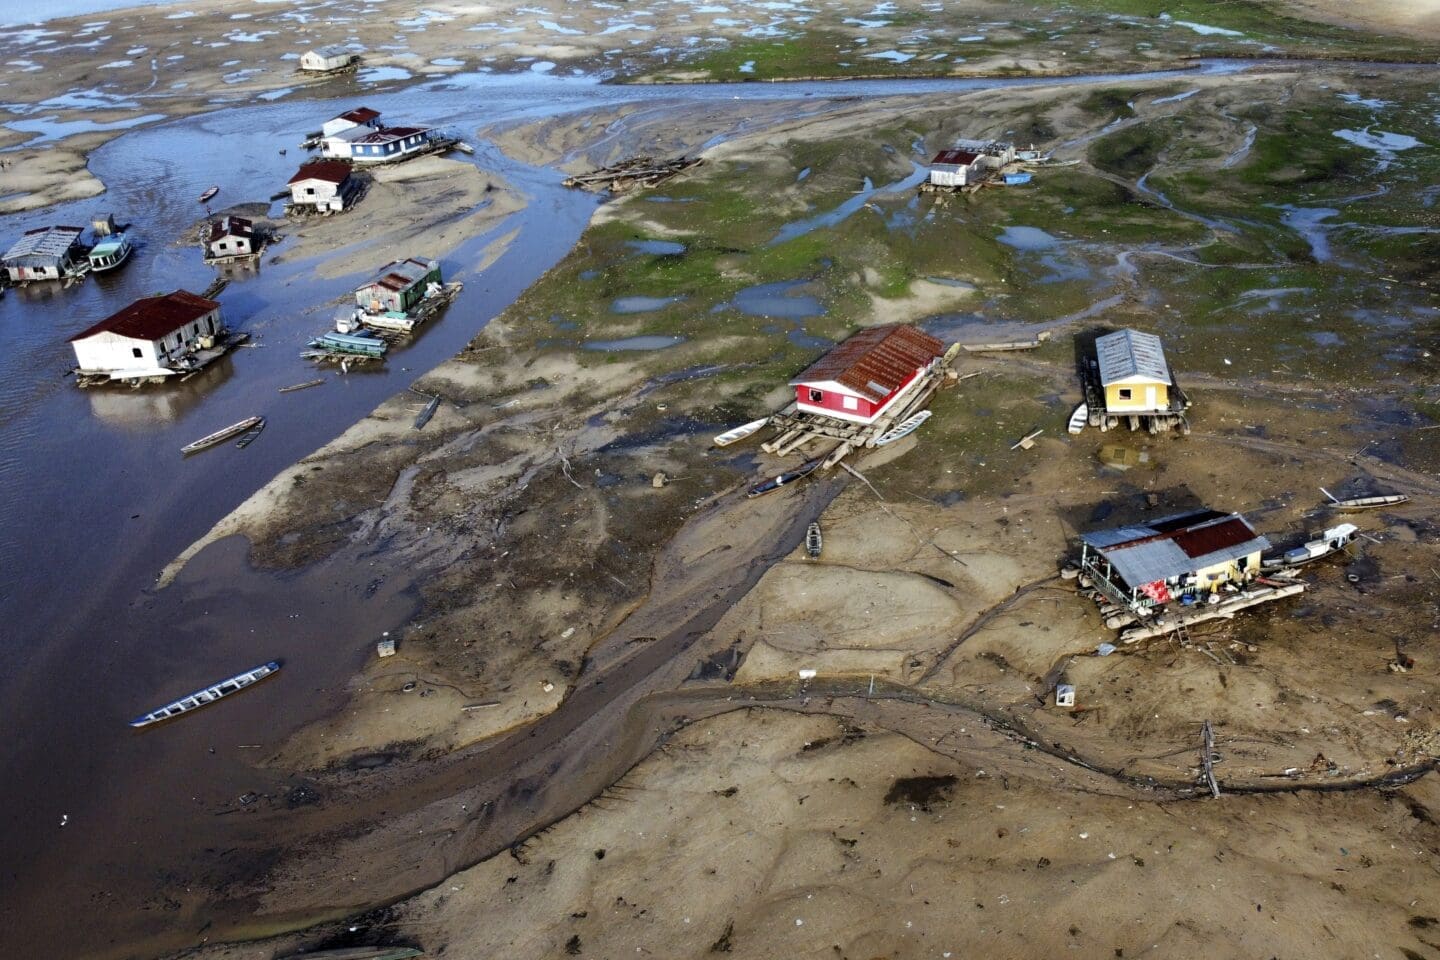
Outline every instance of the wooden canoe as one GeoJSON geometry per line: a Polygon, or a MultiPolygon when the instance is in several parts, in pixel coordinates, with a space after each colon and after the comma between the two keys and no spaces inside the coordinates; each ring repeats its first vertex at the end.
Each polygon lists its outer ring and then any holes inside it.
{"type": "Polygon", "coordinates": [[[791,484],[807,476],[819,467],[822,461],[818,458],[805,463],[793,470],[784,472],[753,487],[747,492],[747,497],[754,498],[775,491],[786,485],[791,484]]]}
{"type": "Polygon", "coordinates": [[[922,410],[902,422],[876,439],[875,446],[883,446],[902,439],[912,433],[932,416],[932,410],[922,410]]]}
{"type": "Polygon", "coordinates": [[[220,188],[216,185],[208,188],[198,198],[199,202],[204,203],[210,200],[218,193],[220,188]]]}
{"type": "Polygon", "coordinates": [[[271,661],[181,697],[129,722],[132,727],[141,728],[186,714],[247,688],[279,671],[282,664],[278,661],[271,661]]]}
{"type": "Polygon", "coordinates": [[[727,446],[752,435],[762,428],[770,421],[769,416],[755,420],[716,436],[713,441],[714,445],[720,447],[727,446]]]}
{"type": "Polygon", "coordinates": [[[1358,511],[1398,505],[1407,502],[1410,498],[1406,495],[1397,494],[1356,498],[1335,501],[1333,506],[1342,511],[1358,511]]]}
{"type": "Polygon", "coordinates": [[[220,443],[232,437],[250,430],[259,424],[263,423],[263,417],[253,416],[216,431],[182,447],[181,452],[186,455],[202,450],[220,443]]]}
{"type": "Polygon", "coordinates": [[[236,448],[243,449],[248,447],[260,434],[264,429],[266,425],[266,421],[263,419],[240,435],[236,442],[236,448]]]}

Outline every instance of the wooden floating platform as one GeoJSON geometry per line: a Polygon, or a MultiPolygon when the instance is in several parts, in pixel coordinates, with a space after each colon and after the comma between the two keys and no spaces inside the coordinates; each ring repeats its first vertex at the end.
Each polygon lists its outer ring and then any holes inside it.
{"type": "Polygon", "coordinates": [[[1049,331],[1041,332],[1036,338],[1023,340],[974,344],[960,344],[966,352],[1002,352],[1026,350],[1037,348],[1052,337],[1049,331]]]}
{"type": "Polygon", "coordinates": [[[622,192],[635,187],[652,187],[704,162],[700,157],[683,157],[666,160],[659,160],[646,156],[640,156],[627,159],[611,166],[567,178],[562,182],[565,187],[598,191],[622,192]]]}
{"type": "Polygon", "coordinates": [[[135,376],[125,376],[123,370],[119,372],[74,370],[77,386],[84,388],[120,384],[136,388],[148,384],[164,383],[168,381],[181,382],[197,374],[212,363],[250,339],[249,333],[224,331],[216,337],[213,347],[199,349],[177,361],[178,366],[167,368],[168,373],[147,373],[135,376]]]}
{"type": "Polygon", "coordinates": [[[1197,604],[1190,608],[1168,609],[1164,615],[1122,630],[1119,638],[1127,645],[1146,639],[1163,635],[1214,619],[1230,619],[1243,609],[1302,593],[1307,589],[1307,584],[1300,581],[1291,582],[1265,579],[1253,583],[1240,592],[1213,604],[1197,604]]]}

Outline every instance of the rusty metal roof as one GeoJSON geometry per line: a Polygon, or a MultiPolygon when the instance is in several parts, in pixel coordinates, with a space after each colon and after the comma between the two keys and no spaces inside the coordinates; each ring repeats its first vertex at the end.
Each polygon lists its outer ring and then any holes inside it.
{"type": "Polygon", "coordinates": [[[318,160],[308,162],[302,165],[297,172],[287,183],[292,184],[313,179],[335,184],[343,183],[351,174],[351,167],[345,162],[338,160],[318,160]]]}
{"type": "Polygon", "coordinates": [[[1238,559],[1268,548],[1270,541],[1256,533],[1247,521],[1238,514],[1220,514],[1214,511],[1205,510],[1108,531],[1099,531],[1081,536],[1082,541],[1102,554],[1127,585],[1134,587],[1160,580],[1169,580],[1229,560],[1238,559]]]}
{"type": "Polygon", "coordinates": [[[208,238],[212,242],[231,236],[243,238],[252,238],[254,234],[252,221],[242,217],[227,215],[211,225],[208,238]]]}
{"type": "Polygon", "coordinates": [[[911,326],[902,324],[887,324],[861,330],[833,349],[792,381],[791,385],[832,381],[840,383],[857,394],[879,402],[904,385],[920,369],[945,352],[943,342],[911,326]]]}
{"type": "Polygon", "coordinates": [[[940,151],[931,161],[932,165],[937,164],[969,165],[977,160],[980,155],[969,151],[953,149],[940,151]]]}
{"type": "Polygon", "coordinates": [[[364,124],[376,119],[381,116],[381,112],[367,107],[360,107],[338,115],[335,119],[343,119],[358,124],[364,124]]]}
{"type": "Polygon", "coordinates": [[[157,340],[219,308],[220,303],[183,290],[178,290],[166,295],[143,298],[134,302],[91,327],[70,338],[70,343],[108,332],[120,336],[151,341],[157,340]]]}

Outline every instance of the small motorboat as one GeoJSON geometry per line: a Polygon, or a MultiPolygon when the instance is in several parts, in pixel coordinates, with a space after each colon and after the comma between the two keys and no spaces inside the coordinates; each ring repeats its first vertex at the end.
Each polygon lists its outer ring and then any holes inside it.
{"type": "Polygon", "coordinates": [[[902,422],[883,434],[874,441],[876,446],[883,446],[900,440],[912,433],[932,416],[932,412],[928,410],[922,410],[902,422]]]}
{"type": "Polygon", "coordinates": [[[281,667],[280,661],[271,661],[182,697],[130,721],[131,727],[140,728],[164,721],[198,709],[244,689],[277,672],[281,667]]]}
{"type": "Polygon", "coordinates": [[[459,141],[455,143],[454,148],[459,151],[468,155],[474,155],[474,148],[469,144],[463,141],[459,141]]]}
{"type": "Polygon", "coordinates": [[[1072,413],[1069,419],[1067,427],[1068,433],[1074,435],[1079,435],[1087,424],[1089,411],[1087,403],[1082,401],[1072,413]]]}
{"type": "Polygon", "coordinates": [[[1293,549],[1287,551],[1279,558],[1268,560],[1262,558],[1261,571],[1265,573],[1275,572],[1300,566],[1342,551],[1352,542],[1359,529],[1354,524],[1344,523],[1324,531],[1319,537],[1293,549]]]}
{"type": "Polygon", "coordinates": [[[713,442],[715,446],[724,447],[750,436],[769,423],[769,416],[749,422],[719,435],[714,438],[713,442]]]}
{"type": "Polygon", "coordinates": [[[747,492],[747,497],[754,498],[777,490],[786,485],[791,484],[809,475],[821,464],[822,460],[818,458],[807,462],[793,470],[784,472],[753,487],[747,492]]]}
{"type": "Polygon", "coordinates": [[[263,424],[264,418],[259,416],[253,416],[223,428],[182,447],[180,452],[187,455],[211,447],[239,434],[247,432],[258,425],[263,424]]]}
{"type": "Polygon", "coordinates": [[[218,185],[214,185],[205,190],[198,198],[199,202],[203,203],[207,202],[217,195],[220,189],[218,185]]]}
{"type": "Polygon", "coordinates": [[[96,273],[105,272],[116,268],[124,263],[132,252],[133,248],[124,232],[118,232],[104,239],[91,249],[87,255],[91,272],[96,273]]]}
{"type": "Polygon", "coordinates": [[[344,354],[360,356],[381,357],[386,353],[389,344],[378,338],[334,332],[325,334],[310,341],[309,346],[331,354],[344,354]]]}
{"type": "Polygon", "coordinates": [[[820,559],[823,543],[821,528],[819,522],[813,522],[807,527],[806,542],[807,556],[811,559],[820,559]]]}

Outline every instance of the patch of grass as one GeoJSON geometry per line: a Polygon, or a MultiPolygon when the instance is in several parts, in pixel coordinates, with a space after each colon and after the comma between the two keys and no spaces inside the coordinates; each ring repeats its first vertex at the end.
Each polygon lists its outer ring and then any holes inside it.
{"type": "Polygon", "coordinates": [[[1127,119],[1136,115],[1131,104],[1138,94],[1135,90],[1115,88],[1108,88],[1094,91],[1078,101],[1075,105],[1087,114],[1115,119],[1127,119]]]}
{"type": "Polygon", "coordinates": [[[1131,179],[1137,179],[1154,167],[1161,153],[1170,142],[1177,128],[1172,120],[1146,122],[1131,126],[1096,140],[1088,150],[1088,158],[1097,168],[1131,179]]]}

